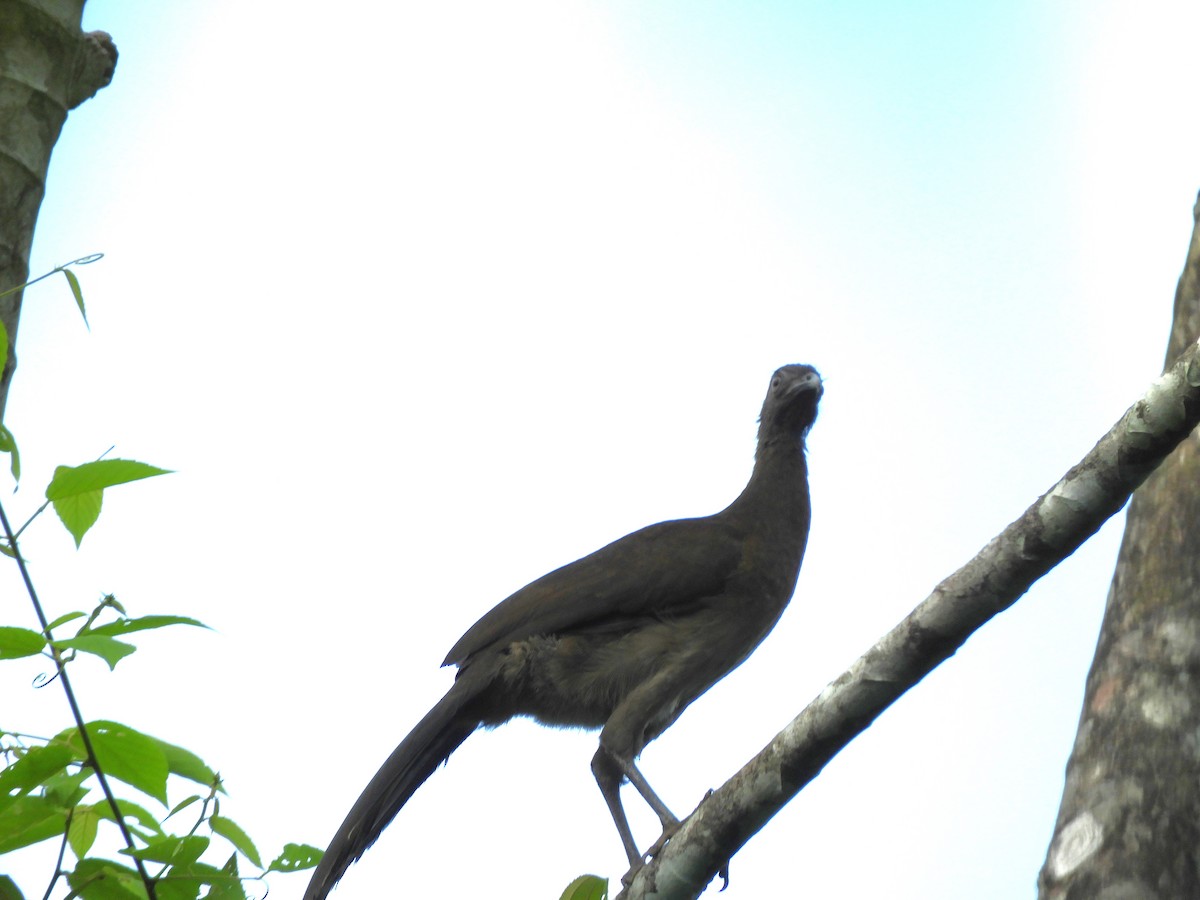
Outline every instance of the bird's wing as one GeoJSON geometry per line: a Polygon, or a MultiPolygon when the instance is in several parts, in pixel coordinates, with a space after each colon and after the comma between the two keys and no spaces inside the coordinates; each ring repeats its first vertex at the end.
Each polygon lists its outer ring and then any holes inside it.
{"type": "Polygon", "coordinates": [[[551,634],[572,630],[619,628],[620,622],[679,614],[702,599],[720,593],[742,560],[742,536],[719,518],[703,518],[663,522],[632,533],[529,584],[494,607],[464,634],[450,651],[444,663],[460,665],[479,650],[540,634],[551,634]]]}

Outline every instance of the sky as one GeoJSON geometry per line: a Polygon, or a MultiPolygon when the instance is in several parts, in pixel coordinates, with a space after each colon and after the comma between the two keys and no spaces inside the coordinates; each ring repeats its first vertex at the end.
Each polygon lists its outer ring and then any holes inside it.
{"type": "MultiPolygon", "coordinates": [[[[114,593],[133,614],[192,614],[213,628],[148,634],[115,672],[85,660],[72,673],[86,715],[119,720],[196,751],[227,780],[224,807],[272,857],[286,840],[324,845],[377,766],[450,684],[444,653],[486,609],[529,581],[647,523],[721,510],[749,477],[758,411],[772,370],[787,362],[814,363],[827,380],[820,417],[808,441],[814,523],[796,595],[779,626],[748,662],[694,704],[641,758],[645,776],[681,815],[732,774],[857,657],[1073,465],[1159,374],[1200,178],[1200,124],[1193,115],[1195,3],[551,2],[320,5],[302,2],[129,4],[91,0],[84,27],[111,31],[122,55],[113,84],[70,115],[54,154],[30,272],[99,251],[105,259],[80,271],[92,328],[83,328],[64,284],[47,280],[26,294],[7,422],[23,448],[24,479],[5,507],[19,521],[36,509],[54,468],[112,451],[177,473],[112,491],[80,550],[48,515],[21,542],[51,617],[114,593]]],[[[1120,516],[884,715],[732,860],[729,897],[1030,897],[1050,838],[1122,523],[1120,516]]],[[[473,736],[422,788],[334,897],[392,893],[553,897],[584,871],[620,878],[625,858],[588,767],[596,736],[519,722],[473,736]]],[[[39,660],[0,670],[7,728],[54,734],[68,722],[60,694],[30,688],[39,660]]],[[[28,896],[41,894],[53,847],[4,861],[28,896]]],[[[6,574],[7,624],[34,623],[13,573],[6,574]]],[[[627,792],[634,832],[647,845],[658,834],[654,816],[627,792]]],[[[305,878],[272,878],[272,898],[300,897],[305,878]]]]}

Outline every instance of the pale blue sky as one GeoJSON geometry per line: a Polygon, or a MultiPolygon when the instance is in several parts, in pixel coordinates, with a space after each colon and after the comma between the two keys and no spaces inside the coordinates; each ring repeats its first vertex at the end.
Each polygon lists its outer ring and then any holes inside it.
{"type": "MultiPolygon", "coordinates": [[[[96,250],[107,257],[82,272],[93,331],[77,324],[65,289],[41,286],[27,297],[8,421],[23,445],[27,476],[13,504],[33,508],[55,464],[82,462],[109,447],[180,473],[113,494],[80,553],[48,521],[26,543],[46,603],[59,612],[113,590],[133,611],[192,613],[218,630],[151,640],[113,676],[80,667],[84,707],[194,748],[229,779],[229,812],[274,852],[283,840],[325,841],[375,768],[450,682],[437,663],[482,612],[527,581],[645,523],[721,509],[749,475],[756,414],[771,370],[785,362],[813,362],[828,379],[822,413],[810,441],[814,527],[796,599],[772,638],[643,755],[645,774],[681,814],[743,763],[849,663],[1071,466],[1158,374],[1200,177],[1200,129],[1193,108],[1195,4],[705,3],[185,3],[137,5],[91,0],[87,26],[112,31],[122,54],[115,83],[71,116],[56,151],[34,251],[34,272],[96,250]]],[[[880,720],[733,861],[730,896],[1001,898],[1031,896],[1053,822],[1120,528],[1107,529],[880,720]]],[[[473,739],[423,788],[338,894],[369,898],[400,882],[411,895],[457,895],[494,876],[497,896],[553,897],[581,871],[620,876],[623,855],[588,768],[596,737],[517,724],[473,739]]],[[[58,729],[65,714],[20,671],[3,690],[28,728],[58,729]]],[[[272,897],[299,897],[302,879],[278,879],[272,897]]],[[[23,888],[36,892],[35,862],[21,860],[23,888]]],[[[655,837],[648,812],[633,821],[643,842],[655,837]]]]}

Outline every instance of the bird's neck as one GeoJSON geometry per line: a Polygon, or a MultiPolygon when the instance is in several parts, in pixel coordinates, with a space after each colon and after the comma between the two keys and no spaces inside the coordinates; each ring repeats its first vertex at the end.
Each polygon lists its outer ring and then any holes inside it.
{"type": "Polygon", "coordinates": [[[768,525],[792,525],[797,528],[807,529],[810,511],[809,506],[806,462],[803,441],[782,437],[775,440],[762,442],[757,449],[754,468],[750,480],[741,494],[728,509],[729,513],[735,517],[744,514],[758,520],[745,523],[752,528],[768,525]]]}

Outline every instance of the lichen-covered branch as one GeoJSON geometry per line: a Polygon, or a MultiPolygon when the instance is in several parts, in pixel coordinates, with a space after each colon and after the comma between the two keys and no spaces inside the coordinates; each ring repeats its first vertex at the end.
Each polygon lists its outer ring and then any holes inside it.
{"type": "MultiPolygon", "coordinates": [[[[1075,900],[1079,898],[1158,900],[1200,896],[1200,793],[1196,779],[1200,758],[1200,704],[1197,700],[1197,680],[1200,675],[1200,433],[1194,433],[1150,478],[1131,503],[1091,671],[1053,839],[1038,882],[1041,900],[1075,900]]],[[[1200,333],[1200,200],[1194,210],[1197,224],[1177,290],[1168,354],[1173,356],[1200,333]]]]}
{"type": "Polygon", "coordinates": [[[640,870],[621,898],[690,898],[698,895],[732,855],[879,714],[961,646],[977,628],[1014,603],[1039,578],[1072,553],[1126,503],[1132,493],[1200,422],[1200,344],[1193,343],[1078,465],[957,572],[945,579],[914,611],[827,688],[739,773],[705,800],[655,859],[640,870]]]}

